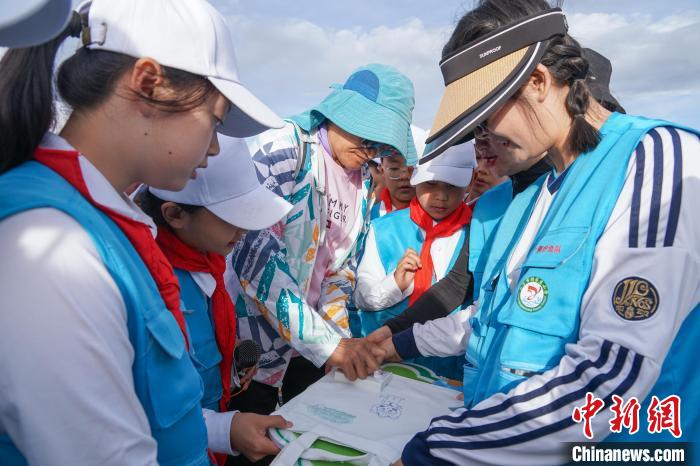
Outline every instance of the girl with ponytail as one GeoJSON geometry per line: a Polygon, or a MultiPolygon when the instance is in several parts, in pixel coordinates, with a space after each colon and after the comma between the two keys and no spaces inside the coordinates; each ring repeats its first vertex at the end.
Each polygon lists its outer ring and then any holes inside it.
{"type": "Polygon", "coordinates": [[[480,245],[470,237],[470,250],[482,250],[477,265],[483,275],[477,301],[465,311],[409,328],[382,343],[389,357],[446,356],[467,353],[464,368],[464,407],[432,421],[427,430],[416,435],[406,446],[401,461],[407,465],[470,464],[525,465],[567,464],[573,460],[566,442],[635,441],[688,441],[700,436],[700,377],[692,342],[700,338],[700,261],[697,254],[700,220],[693,212],[692,200],[700,195],[700,143],[697,130],[669,122],[611,112],[594,100],[587,83],[595,79],[578,42],[570,36],[563,12],[541,0],[483,0],[460,20],[444,49],[440,65],[446,87],[421,163],[438,156],[449,147],[474,137],[489,145],[494,173],[501,177],[525,170],[546,153],[553,168],[512,200],[497,223],[476,204],[471,229],[485,232],[480,245]],[[630,432],[614,412],[633,397],[640,405],[639,430],[630,432]],[[642,413],[657,410],[662,405],[675,412],[672,429],[655,429],[642,413]],[[588,424],[580,413],[592,395],[604,406],[588,424]]]}
{"type": "Polygon", "coordinates": [[[234,449],[254,459],[278,451],[263,433],[271,426],[286,427],[284,419],[245,413],[221,413],[201,409],[202,382],[190,358],[192,344],[180,304],[180,290],[172,268],[154,240],[154,222],[123,193],[136,182],[167,190],[180,190],[219,150],[217,132],[236,137],[249,137],[283,122],[239,83],[230,31],[222,15],[204,0],[95,0],[85,3],[58,37],[42,45],[9,50],[0,63],[0,291],[2,298],[0,330],[0,464],[133,464],[190,465],[209,464],[215,453],[233,453],[234,449]],[[57,69],[56,91],[72,110],[59,135],[49,132],[54,119],[53,66],[59,46],[67,36],[80,37],[81,47],[57,69]]]}

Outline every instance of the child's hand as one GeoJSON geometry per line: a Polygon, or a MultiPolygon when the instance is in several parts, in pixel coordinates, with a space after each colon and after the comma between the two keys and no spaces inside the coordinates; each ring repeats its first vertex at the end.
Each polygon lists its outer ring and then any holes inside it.
{"type": "Polygon", "coordinates": [[[394,273],[394,278],[400,290],[403,292],[408,288],[413,281],[416,273],[422,266],[420,258],[417,252],[410,248],[407,248],[394,273]]]}

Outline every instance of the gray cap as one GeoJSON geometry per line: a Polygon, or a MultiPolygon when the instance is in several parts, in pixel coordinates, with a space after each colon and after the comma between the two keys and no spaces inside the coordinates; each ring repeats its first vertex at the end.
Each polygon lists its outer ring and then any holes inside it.
{"type": "Polygon", "coordinates": [[[0,46],[9,47],[25,47],[37,45],[48,41],[57,36],[67,25],[70,18],[71,6],[71,0],[0,0],[0,46]]]}

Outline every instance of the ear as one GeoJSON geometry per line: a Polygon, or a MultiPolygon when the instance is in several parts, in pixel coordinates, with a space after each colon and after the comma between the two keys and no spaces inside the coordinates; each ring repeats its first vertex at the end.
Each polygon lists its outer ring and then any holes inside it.
{"type": "Polygon", "coordinates": [[[538,102],[543,103],[551,89],[553,83],[552,76],[548,68],[540,63],[536,65],[525,87],[525,91],[538,102]]]}
{"type": "Polygon", "coordinates": [[[185,229],[189,223],[191,217],[190,214],[183,210],[177,203],[171,202],[164,202],[161,206],[161,214],[168,225],[175,230],[185,229]]]}
{"type": "Polygon", "coordinates": [[[157,92],[159,87],[163,86],[164,80],[162,67],[158,62],[150,58],[140,58],[134,64],[128,79],[128,84],[130,89],[137,94],[149,98],[154,98],[157,92]]]}

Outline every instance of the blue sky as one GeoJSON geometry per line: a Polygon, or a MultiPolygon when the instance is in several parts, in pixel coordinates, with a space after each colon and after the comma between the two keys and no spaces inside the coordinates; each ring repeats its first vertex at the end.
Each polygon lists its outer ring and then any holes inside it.
{"type": "MultiPolygon", "coordinates": [[[[352,2],[297,0],[211,0],[227,17],[233,26],[242,81],[281,115],[293,114],[313,105],[327,94],[329,84],[343,81],[354,68],[370,62],[387,63],[398,68],[413,80],[416,91],[415,123],[424,128],[429,127],[442,90],[441,76],[437,65],[442,47],[459,17],[473,6],[472,0],[356,0],[352,2]]],[[[630,113],[665,118],[700,128],[700,55],[696,50],[700,45],[700,2],[693,0],[666,2],[647,0],[570,0],[562,5],[569,19],[570,33],[582,43],[606,55],[613,63],[612,90],[630,113]]]]}

